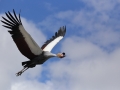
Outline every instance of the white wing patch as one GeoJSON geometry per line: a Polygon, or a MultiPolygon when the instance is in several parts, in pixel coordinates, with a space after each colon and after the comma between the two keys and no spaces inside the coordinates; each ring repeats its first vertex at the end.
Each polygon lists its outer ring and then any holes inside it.
{"type": "Polygon", "coordinates": [[[64,36],[60,36],[58,37],[47,45],[43,50],[44,51],[49,51],[50,52],[53,48],[63,37],[64,36]]]}

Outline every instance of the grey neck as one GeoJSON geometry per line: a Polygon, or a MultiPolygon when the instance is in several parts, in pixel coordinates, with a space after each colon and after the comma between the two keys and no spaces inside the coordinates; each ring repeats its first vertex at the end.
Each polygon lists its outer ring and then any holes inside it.
{"type": "Polygon", "coordinates": [[[44,55],[48,57],[57,57],[57,55],[47,51],[44,51],[44,55]]]}

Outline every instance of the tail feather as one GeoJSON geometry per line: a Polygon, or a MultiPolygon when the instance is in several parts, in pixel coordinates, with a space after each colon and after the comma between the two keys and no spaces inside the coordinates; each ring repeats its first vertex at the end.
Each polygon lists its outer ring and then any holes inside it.
{"type": "Polygon", "coordinates": [[[31,64],[31,61],[24,61],[26,62],[22,62],[22,66],[32,68],[36,66],[36,64],[31,64]]]}
{"type": "Polygon", "coordinates": [[[24,61],[26,62],[22,62],[22,66],[26,65],[25,64],[27,65],[31,62],[29,61],[24,61]]]}

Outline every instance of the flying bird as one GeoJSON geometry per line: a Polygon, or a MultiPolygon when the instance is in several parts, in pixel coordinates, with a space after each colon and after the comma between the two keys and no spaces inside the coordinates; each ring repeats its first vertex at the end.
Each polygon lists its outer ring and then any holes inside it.
{"type": "Polygon", "coordinates": [[[66,30],[66,26],[60,27],[60,29],[56,32],[54,36],[45,42],[42,46],[43,47],[39,47],[38,45],[33,39],[29,33],[25,30],[23,25],[22,24],[20,16],[20,12],[18,16],[16,14],[14,10],[13,8],[13,14],[11,14],[8,10],[7,14],[5,11],[5,13],[7,17],[8,18],[2,17],[4,19],[0,21],[6,25],[2,25],[5,27],[9,29],[11,29],[7,31],[11,34],[11,36],[21,54],[28,58],[30,60],[22,62],[23,69],[17,73],[16,72],[16,76],[20,76],[23,72],[30,68],[32,68],[36,66],[37,65],[43,64],[44,62],[50,58],[54,57],[63,58],[65,57],[65,53],[64,52],[62,53],[56,53],[58,54],[51,53],[51,51],[56,44],[65,36],[66,30]]]}

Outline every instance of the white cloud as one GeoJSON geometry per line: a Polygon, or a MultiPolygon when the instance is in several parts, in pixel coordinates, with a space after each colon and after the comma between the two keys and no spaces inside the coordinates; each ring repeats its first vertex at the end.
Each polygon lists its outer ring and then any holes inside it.
{"type": "Polygon", "coordinates": [[[41,83],[36,81],[25,81],[23,82],[19,82],[12,85],[11,90],[27,90],[25,89],[30,90],[41,90],[39,89],[48,90],[53,90],[52,86],[53,88],[53,84],[50,82],[45,83],[41,83]]]}
{"type": "Polygon", "coordinates": [[[102,47],[113,50],[116,47],[114,46],[120,45],[119,41],[120,35],[119,37],[120,31],[119,33],[120,25],[119,26],[120,21],[119,12],[120,8],[118,6],[120,2],[119,0],[82,0],[85,4],[84,8],[79,10],[80,11],[72,11],[70,10],[66,11],[62,11],[53,15],[52,15],[48,17],[42,22],[41,21],[40,26],[46,27],[42,29],[44,29],[54,31],[55,30],[60,26],[66,25],[70,33],[79,35],[94,43],[95,43],[102,47]],[[92,7],[92,9],[90,10],[88,9],[92,7]],[[56,28],[53,30],[52,28],[56,28]],[[51,25],[52,27],[51,29],[51,25]]]}
{"type": "MultiPolygon", "coordinates": [[[[1,71],[0,78],[1,78],[0,81],[0,90],[10,90],[10,88],[13,82],[16,83],[18,82],[16,81],[22,81],[22,82],[26,80],[28,78],[35,80],[34,79],[36,80],[36,78],[40,77],[41,72],[42,70],[42,66],[38,66],[33,69],[30,69],[28,70],[24,73],[23,73],[21,77],[16,77],[15,73],[16,73],[22,69],[23,67],[21,66],[21,62],[23,61],[27,61],[28,59],[26,58],[20,53],[12,39],[10,34],[6,31],[9,29],[7,29],[2,26],[4,24],[0,22],[0,43],[1,41],[0,48],[0,73],[1,71]]],[[[38,44],[39,45],[41,46],[45,40],[45,37],[41,31],[37,28],[36,28],[35,24],[30,21],[29,21],[24,18],[22,18],[22,21],[25,28],[31,35],[38,44]]],[[[1,21],[2,20],[1,16],[5,16],[2,14],[0,16],[1,21]]]]}
{"type": "MultiPolygon", "coordinates": [[[[62,46],[61,50],[66,52],[67,57],[56,62],[53,62],[49,64],[43,69],[47,71],[48,72],[49,72],[47,76],[51,79],[49,79],[44,83],[37,80],[42,71],[43,70],[42,66],[39,66],[33,69],[30,69],[24,73],[21,77],[16,78],[13,74],[14,73],[15,73],[21,69],[21,67],[20,63],[23,61],[27,60],[27,59],[23,57],[17,49],[15,45],[6,30],[6,29],[0,26],[1,33],[0,34],[0,39],[1,45],[0,43],[1,50],[0,54],[1,54],[0,60],[1,60],[0,66],[0,70],[2,74],[0,76],[1,81],[0,82],[0,89],[3,90],[27,90],[25,89],[34,90],[32,89],[37,90],[41,89],[48,90],[84,90],[119,90],[120,88],[120,77],[119,79],[120,73],[120,69],[119,71],[120,65],[119,66],[120,60],[120,45],[119,41],[120,37],[119,33],[120,35],[119,28],[120,30],[119,22],[119,18],[116,18],[117,14],[120,14],[118,13],[113,14],[115,13],[113,12],[119,12],[119,8],[115,9],[117,4],[119,3],[119,0],[108,0],[110,1],[98,0],[86,0],[82,1],[85,2],[85,7],[79,11],[62,11],[48,17],[42,22],[40,22],[40,26],[43,26],[42,30],[47,30],[56,31],[60,26],[67,25],[67,33],[69,37],[65,37],[63,44],[62,42],[62,46]],[[110,50],[112,51],[107,53],[106,48],[110,50]],[[89,7],[91,8],[92,6],[92,10],[86,10],[89,9],[89,7]],[[100,47],[105,47],[105,50],[104,48],[100,47]],[[14,62],[13,64],[10,62],[14,62]]],[[[27,31],[31,34],[39,45],[45,41],[41,38],[42,36],[45,40],[45,37],[36,27],[32,22],[27,20],[23,18],[23,26],[24,24],[27,31]]]]}
{"type": "Polygon", "coordinates": [[[44,3],[46,8],[48,9],[46,10],[53,11],[57,8],[53,7],[54,6],[50,3],[46,2],[44,3]]]}
{"type": "Polygon", "coordinates": [[[119,71],[120,65],[119,66],[120,60],[120,41],[119,43],[120,35],[120,30],[119,32],[120,26],[119,27],[120,20],[119,13],[118,13],[120,9],[118,6],[120,2],[119,0],[83,0],[81,1],[85,2],[85,7],[82,9],[78,11],[70,11],[72,10],[66,11],[62,11],[46,18],[47,19],[39,24],[44,27],[44,23],[48,25],[48,29],[51,26],[56,26],[61,25],[67,23],[67,33],[70,33],[69,37],[66,38],[62,45],[62,51],[66,51],[67,57],[57,62],[52,63],[47,67],[45,68],[49,68],[50,75],[49,76],[55,87],[54,89],[57,90],[61,89],[64,90],[94,90],[119,90],[120,88],[120,77],[119,79],[120,73],[120,69],[119,71]]]}
{"type": "MultiPolygon", "coordinates": [[[[120,82],[120,77],[119,79],[120,73],[120,69],[119,71],[120,65],[119,66],[120,60],[119,61],[120,56],[119,54],[120,52],[120,48],[118,48],[111,53],[107,53],[107,52],[103,50],[99,47],[90,42],[85,40],[86,39],[81,40],[78,36],[78,40],[75,38],[67,38],[63,44],[63,49],[67,54],[67,55],[66,59],[61,60],[58,62],[53,63],[52,66],[50,63],[50,70],[49,70],[54,83],[56,87],[60,88],[61,86],[65,87],[61,90],[67,90],[69,87],[69,90],[80,90],[78,89],[87,90],[119,90],[120,88],[119,84],[120,82]],[[69,46],[68,44],[69,42],[69,46]]],[[[57,90],[59,90],[58,88],[57,90]]]]}
{"type": "Polygon", "coordinates": [[[100,12],[103,11],[101,12],[106,11],[114,10],[112,9],[115,7],[116,3],[119,3],[120,1],[118,0],[114,1],[116,0],[90,0],[92,1],[88,0],[81,0],[87,4],[87,6],[93,7],[94,9],[100,12]]]}

